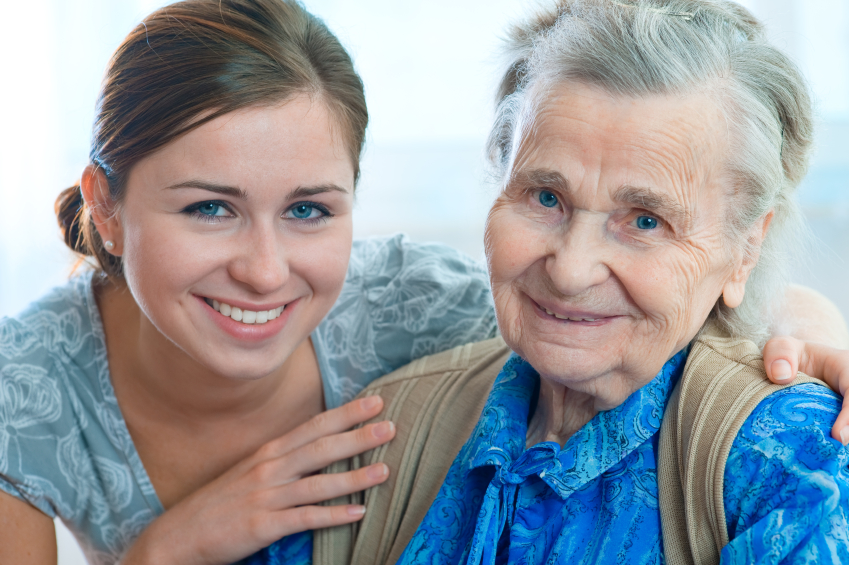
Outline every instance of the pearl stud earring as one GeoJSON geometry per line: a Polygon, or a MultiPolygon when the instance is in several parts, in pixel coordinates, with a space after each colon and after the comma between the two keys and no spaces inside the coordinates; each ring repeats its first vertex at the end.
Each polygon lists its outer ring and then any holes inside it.
{"type": "Polygon", "coordinates": [[[106,240],[104,243],[104,246],[107,251],[112,251],[114,248],[114,242],[110,240],[106,240]]]}

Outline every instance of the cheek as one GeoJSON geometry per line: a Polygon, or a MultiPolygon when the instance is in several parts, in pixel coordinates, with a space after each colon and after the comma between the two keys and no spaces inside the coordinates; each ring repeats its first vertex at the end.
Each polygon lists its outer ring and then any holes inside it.
{"type": "Polygon", "coordinates": [[[221,242],[181,228],[177,225],[180,219],[155,215],[148,216],[127,214],[124,224],[124,250],[122,259],[125,278],[140,305],[152,299],[183,291],[191,284],[215,269],[222,260],[221,242]]]}
{"type": "Polygon", "coordinates": [[[327,304],[328,309],[337,298],[345,281],[352,243],[352,227],[350,217],[337,219],[332,229],[303,238],[291,244],[291,250],[287,255],[290,273],[305,281],[311,288],[315,299],[327,304]]]}
{"type": "Polygon", "coordinates": [[[532,266],[544,256],[545,246],[540,234],[523,218],[510,210],[508,205],[496,203],[491,211],[487,222],[485,238],[488,266],[494,303],[500,330],[503,336],[515,351],[521,352],[520,343],[523,332],[523,312],[524,303],[521,299],[521,288],[524,280],[532,266]]]}
{"type": "Polygon", "coordinates": [[[539,234],[522,218],[517,214],[513,213],[507,205],[496,203],[488,216],[485,235],[485,244],[490,276],[494,293],[497,285],[509,285],[541,257],[539,234]]]}
{"type": "Polygon", "coordinates": [[[653,325],[675,328],[679,332],[689,334],[697,330],[705,320],[720,291],[723,268],[721,258],[712,242],[689,241],[659,249],[653,254],[623,263],[617,273],[634,301],[653,325]]]}

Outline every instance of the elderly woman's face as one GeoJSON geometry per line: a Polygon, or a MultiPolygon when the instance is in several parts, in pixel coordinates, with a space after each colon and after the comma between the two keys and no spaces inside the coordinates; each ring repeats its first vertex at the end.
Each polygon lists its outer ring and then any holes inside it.
{"type": "Polygon", "coordinates": [[[492,208],[487,225],[487,254],[500,329],[507,343],[534,366],[542,376],[598,397],[601,405],[615,406],[657,373],[663,364],[694,337],[720,295],[740,299],[748,271],[740,255],[724,246],[727,178],[723,165],[727,144],[726,121],[716,105],[708,96],[628,98],[616,97],[591,87],[579,85],[560,88],[540,112],[535,129],[519,151],[510,181],[492,208]]]}

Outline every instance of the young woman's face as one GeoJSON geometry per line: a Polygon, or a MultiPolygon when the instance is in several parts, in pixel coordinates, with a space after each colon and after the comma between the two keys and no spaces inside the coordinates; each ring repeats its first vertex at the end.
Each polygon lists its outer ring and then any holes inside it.
{"type": "Polygon", "coordinates": [[[259,378],[280,367],[323,318],[337,298],[344,281],[352,243],[353,166],[325,104],[302,95],[278,106],[249,108],[211,120],[137,163],[129,175],[126,195],[116,219],[121,237],[116,250],[122,253],[126,281],[140,308],[156,329],[189,356],[218,374],[233,378],[259,378]]]}

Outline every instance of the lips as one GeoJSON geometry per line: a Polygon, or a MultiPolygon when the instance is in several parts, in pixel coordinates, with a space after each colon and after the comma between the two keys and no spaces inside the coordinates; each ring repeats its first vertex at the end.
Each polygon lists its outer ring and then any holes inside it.
{"type": "Polygon", "coordinates": [[[249,325],[253,324],[262,325],[279,317],[287,306],[284,305],[277,308],[266,310],[257,310],[257,311],[239,308],[213,299],[204,298],[207,304],[222,315],[240,323],[249,325]]]}
{"type": "Polygon", "coordinates": [[[530,299],[540,314],[544,313],[546,315],[554,318],[560,320],[575,322],[583,322],[588,323],[608,321],[619,317],[618,315],[559,308],[555,310],[541,304],[535,300],[530,299]]]}
{"type": "Polygon", "coordinates": [[[558,319],[574,321],[586,321],[593,322],[597,321],[602,318],[576,317],[570,317],[561,315],[547,309],[543,307],[541,307],[546,313],[558,319]]]}

